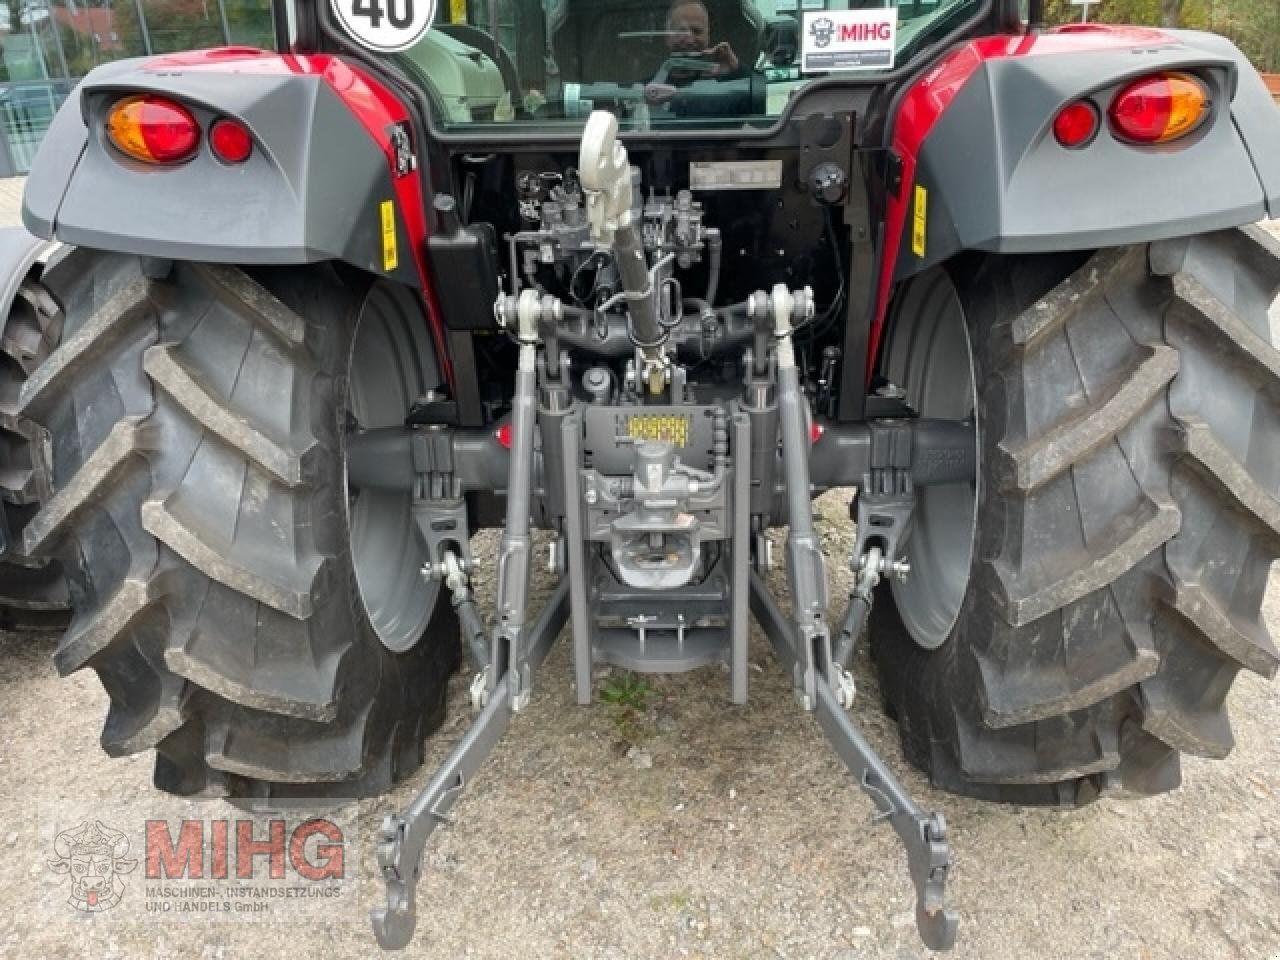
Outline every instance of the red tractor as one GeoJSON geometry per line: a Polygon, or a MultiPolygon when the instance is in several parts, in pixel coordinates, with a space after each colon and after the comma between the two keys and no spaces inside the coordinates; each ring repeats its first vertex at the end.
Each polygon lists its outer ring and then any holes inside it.
{"type": "Polygon", "coordinates": [[[61,672],[94,668],[112,699],[101,742],[112,755],[155,749],[157,787],[254,803],[376,794],[417,770],[464,650],[470,663],[474,723],[410,809],[386,819],[377,854],[389,896],[373,922],[384,947],[408,943],[425,841],[533,689],[537,668],[567,623],[578,702],[592,703],[595,665],[667,673],[726,663],[728,702],[747,703],[749,618],[760,622],[806,710],[905,846],[924,942],[945,949],[956,931],[942,898],[952,858],[943,817],[920,810],[852,722],[851,658],[865,635],[907,757],[944,790],[997,801],[1075,807],[1108,792],[1153,795],[1178,785],[1180,753],[1220,757],[1233,747],[1224,699],[1238,669],[1273,675],[1279,658],[1259,611],[1280,543],[1280,243],[1251,223],[1280,213],[1280,117],[1258,75],[1227,41],[1203,33],[1095,26],[1043,29],[1037,0],[1024,20],[1016,0],[903,0],[895,5],[692,0],[336,0],[276,5],[277,51],[227,48],[122,61],[90,73],[53,122],[26,185],[23,234],[7,237],[0,372],[6,597],[66,588],[74,616],[54,656],[61,672]],[[812,496],[851,487],[852,554],[828,558],[813,525],[812,496]],[[547,530],[558,585],[545,609],[528,609],[533,529],[547,530]],[[786,526],[787,603],[769,590],[770,528],[786,526]],[[831,562],[851,564],[855,589],[835,608],[825,573],[831,562]],[[472,533],[502,527],[497,558],[473,556],[472,533]],[[472,585],[496,578],[496,611],[478,611],[472,585]]]}

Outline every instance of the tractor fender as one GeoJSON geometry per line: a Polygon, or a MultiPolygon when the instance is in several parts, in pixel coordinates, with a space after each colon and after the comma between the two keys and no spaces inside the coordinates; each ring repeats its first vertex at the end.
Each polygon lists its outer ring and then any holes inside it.
{"type": "Polygon", "coordinates": [[[897,206],[902,223],[888,225],[899,249],[890,276],[899,281],[964,250],[1023,253],[1094,249],[1224,229],[1280,214],[1280,115],[1255,70],[1229,41],[1207,33],[1126,28],[1067,29],[1023,38],[991,38],[1008,44],[975,42],[952,76],[962,76],[948,101],[929,88],[939,77],[927,74],[904,99],[894,140],[906,168],[897,206]],[[1113,96],[1135,78],[1164,70],[1192,72],[1207,84],[1214,107],[1207,122],[1184,140],[1160,146],[1134,146],[1118,139],[1108,130],[1106,112],[1113,96]],[[1084,98],[1097,107],[1102,128],[1086,146],[1069,150],[1055,139],[1052,120],[1063,107],[1084,98]],[[918,108],[931,98],[943,105],[920,124],[918,108]]]}
{"type": "Polygon", "coordinates": [[[33,235],[21,227],[0,228],[0,318],[7,316],[20,288],[32,271],[51,249],[51,243],[33,235]]]}
{"type": "Polygon", "coordinates": [[[334,56],[285,56],[241,48],[119,61],[93,70],[58,113],[32,165],[23,207],[24,224],[36,235],[76,245],[158,258],[241,264],[302,264],[336,259],[419,288],[424,284],[418,252],[424,227],[420,176],[406,160],[409,128],[403,106],[378,83],[334,56]],[[186,105],[206,134],[196,155],[181,164],[153,165],[129,159],[107,140],[104,124],[108,109],[122,96],[135,93],[162,95],[186,105]],[[224,116],[241,122],[253,136],[253,151],[246,162],[228,165],[215,157],[206,140],[210,124],[224,116]],[[402,127],[399,153],[391,140],[397,126],[402,127]]]}

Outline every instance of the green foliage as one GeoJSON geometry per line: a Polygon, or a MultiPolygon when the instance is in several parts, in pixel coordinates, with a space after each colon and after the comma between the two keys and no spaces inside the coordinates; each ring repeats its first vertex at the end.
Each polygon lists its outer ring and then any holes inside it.
{"type": "MultiPolygon", "coordinates": [[[[1262,72],[1280,72],[1280,2],[1276,0],[1103,0],[1100,4],[1090,7],[1090,21],[1118,24],[1157,25],[1163,24],[1218,33],[1230,38],[1262,72]]],[[[1080,21],[1081,9],[1067,0],[1045,0],[1046,18],[1053,25],[1080,21]]]]}
{"type": "MultiPolygon", "coordinates": [[[[155,54],[233,44],[270,48],[273,44],[270,0],[225,0],[227,30],[225,34],[218,12],[218,4],[199,0],[143,0],[142,9],[151,43],[151,52],[155,54]]],[[[116,31],[129,56],[138,55],[146,52],[136,4],[125,0],[117,0],[114,4],[116,31]]]]}
{"type": "Polygon", "coordinates": [[[648,680],[628,672],[611,675],[602,684],[599,696],[601,701],[612,706],[612,720],[619,738],[625,744],[638,744],[644,741],[648,735],[645,722],[645,713],[652,688],[648,680]]]}
{"type": "Polygon", "coordinates": [[[601,686],[600,699],[605,703],[629,708],[639,711],[645,710],[652,687],[646,679],[637,676],[628,671],[618,675],[610,675],[601,686]]]}
{"type": "Polygon", "coordinates": [[[121,58],[233,44],[270,48],[274,43],[270,0],[222,0],[226,13],[225,29],[215,0],[141,0],[150,44],[148,51],[135,0],[48,0],[47,6],[18,0],[4,0],[0,18],[7,18],[9,32],[2,37],[0,80],[39,80],[45,76],[81,78],[96,66],[121,58]]]}

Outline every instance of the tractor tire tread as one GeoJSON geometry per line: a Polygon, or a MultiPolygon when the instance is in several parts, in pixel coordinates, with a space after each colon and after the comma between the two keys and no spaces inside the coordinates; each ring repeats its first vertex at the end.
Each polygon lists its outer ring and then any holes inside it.
{"type": "Polygon", "coordinates": [[[965,610],[947,645],[933,654],[914,648],[886,590],[873,611],[872,644],[908,756],[946,790],[1009,802],[1079,805],[1110,791],[1147,795],[1178,786],[1180,753],[1222,758],[1234,745],[1224,700],[1240,667],[1273,677],[1280,657],[1260,612],[1272,562],[1280,555],[1280,358],[1269,326],[1280,306],[1280,243],[1251,227],[1098,253],[1061,280],[1025,296],[1013,288],[1016,265],[995,266],[966,306],[989,325],[977,335],[985,462],[995,468],[980,497],[979,538],[965,610]]]}

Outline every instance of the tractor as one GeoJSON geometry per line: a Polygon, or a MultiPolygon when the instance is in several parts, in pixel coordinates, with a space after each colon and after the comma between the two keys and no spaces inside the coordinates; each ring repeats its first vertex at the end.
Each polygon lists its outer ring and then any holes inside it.
{"type": "Polygon", "coordinates": [[[944,898],[953,855],[944,816],[921,808],[853,722],[852,658],[866,644],[907,759],[944,790],[989,801],[1074,808],[1107,794],[1153,795],[1178,786],[1180,754],[1221,758],[1234,744],[1224,701],[1241,668],[1272,677],[1280,657],[1259,612],[1280,536],[1280,242],[1254,223],[1280,214],[1280,116],[1257,73],[1228,41],[1208,33],[1088,24],[1048,29],[1039,0],[487,0],[276,0],[274,50],[228,47],[118,61],[90,72],[54,119],[26,182],[22,231],[0,243],[3,594],[15,610],[43,591],[72,612],[54,656],[59,672],[95,669],[111,699],[101,745],[112,756],[154,749],[157,789],[257,806],[377,795],[417,771],[445,712],[447,681],[465,662],[473,714],[467,730],[409,808],[386,816],[375,850],[387,897],[371,920],[383,948],[409,943],[427,841],[533,692],[547,651],[564,632],[578,704],[592,704],[600,665],[666,675],[707,666],[730,711],[749,704],[749,625],[760,625],[797,699],[903,846],[924,944],[950,948],[958,921],[944,898]],[[811,500],[839,488],[856,528],[849,556],[826,555],[811,500]],[[557,585],[543,608],[529,609],[535,529],[557,585]],[[850,565],[852,593],[830,597],[830,565],[850,565]],[[500,527],[496,557],[472,552],[473,534],[500,527]],[[480,610],[475,586],[496,584],[494,610],[480,610]],[[782,564],[787,590],[776,596],[765,575],[782,564]]]}

